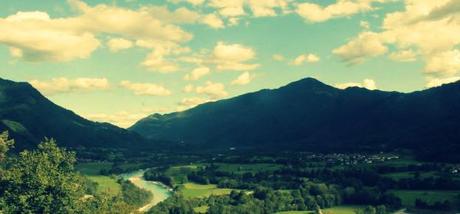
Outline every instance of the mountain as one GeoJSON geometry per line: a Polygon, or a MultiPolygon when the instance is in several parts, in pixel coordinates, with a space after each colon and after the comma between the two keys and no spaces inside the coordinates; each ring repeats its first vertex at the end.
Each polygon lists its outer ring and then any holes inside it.
{"type": "Polygon", "coordinates": [[[156,139],[172,140],[206,148],[226,148],[231,147],[265,149],[296,149],[338,151],[363,149],[368,150],[413,149],[420,157],[427,159],[431,158],[449,160],[459,159],[460,145],[460,82],[411,93],[386,92],[353,87],[343,90],[326,85],[314,79],[307,78],[273,90],[263,90],[230,99],[201,105],[186,111],[163,115],[155,114],[141,120],[129,129],[139,133],[147,138],[156,139]]]}
{"type": "Polygon", "coordinates": [[[10,136],[16,140],[15,148],[20,150],[26,148],[33,147],[46,137],[54,138],[60,146],[71,147],[112,148],[128,148],[142,145],[147,142],[144,138],[137,134],[110,124],[93,122],[85,119],[68,110],[54,104],[42,95],[28,83],[19,83],[7,80],[0,79],[0,131],[9,130],[10,136]]]}

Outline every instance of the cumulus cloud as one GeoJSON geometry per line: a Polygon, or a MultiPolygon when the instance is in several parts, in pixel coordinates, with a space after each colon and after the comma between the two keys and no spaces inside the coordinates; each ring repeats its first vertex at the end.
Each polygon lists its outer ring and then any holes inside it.
{"type": "Polygon", "coordinates": [[[189,84],[185,86],[183,90],[185,93],[190,93],[194,91],[195,89],[195,87],[193,85],[189,84]]]}
{"type": "Polygon", "coordinates": [[[179,67],[176,63],[171,60],[167,59],[163,52],[158,50],[156,50],[151,52],[142,63],[143,66],[152,71],[155,71],[161,73],[171,73],[176,71],[180,68],[179,67]]]}
{"type": "Polygon", "coordinates": [[[220,17],[215,14],[209,14],[207,15],[206,15],[201,18],[201,22],[211,27],[212,28],[218,29],[220,28],[224,28],[225,26],[223,21],[220,17]]]}
{"type": "Polygon", "coordinates": [[[32,80],[28,82],[42,93],[46,95],[53,95],[65,93],[85,92],[89,92],[99,90],[106,90],[110,88],[109,81],[105,78],[82,78],[70,79],[63,77],[58,78],[53,78],[48,81],[32,80]]]}
{"type": "Polygon", "coordinates": [[[258,64],[252,64],[247,62],[254,59],[256,55],[255,51],[251,48],[244,46],[240,44],[227,44],[223,42],[218,42],[213,51],[212,56],[212,61],[216,66],[217,70],[225,70],[244,71],[253,70],[260,66],[258,64]]]}
{"type": "Polygon", "coordinates": [[[184,110],[190,108],[192,108],[201,104],[211,101],[211,100],[205,98],[199,97],[189,97],[191,98],[186,98],[182,99],[179,103],[179,110],[184,110]]]}
{"type": "Polygon", "coordinates": [[[276,9],[286,9],[288,6],[288,2],[284,0],[249,0],[248,3],[254,16],[257,17],[276,16],[277,14],[276,9]]]}
{"type": "Polygon", "coordinates": [[[167,6],[156,6],[150,5],[152,6],[146,6],[142,8],[142,12],[143,11],[160,20],[166,23],[181,24],[189,24],[196,23],[199,19],[201,16],[201,14],[183,7],[177,8],[177,9],[173,11],[169,10],[167,6]]]}
{"type": "Polygon", "coordinates": [[[320,61],[320,59],[317,55],[313,54],[309,53],[311,54],[306,54],[300,55],[293,60],[290,64],[292,65],[299,66],[303,65],[305,63],[315,63],[320,61]]]}
{"type": "Polygon", "coordinates": [[[168,2],[174,3],[176,4],[182,2],[186,2],[195,6],[201,5],[206,1],[204,0],[168,0],[168,2]]]}
{"type": "Polygon", "coordinates": [[[274,54],[273,56],[272,54],[272,59],[276,61],[279,61],[280,62],[285,60],[285,57],[283,55],[279,54],[274,54]]]}
{"type": "Polygon", "coordinates": [[[210,0],[207,6],[217,9],[220,15],[230,18],[234,18],[249,15],[247,9],[249,9],[254,17],[260,17],[275,16],[281,13],[277,11],[286,12],[289,6],[289,1],[285,0],[234,0],[230,1],[226,0],[210,0]]]}
{"type": "Polygon", "coordinates": [[[225,89],[225,88],[224,84],[220,83],[216,83],[209,81],[203,86],[199,86],[195,87],[195,92],[199,94],[203,94],[208,96],[211,100],[215,100],[223,98],[227,96],[228,96],[228,92],[225,89]]]}
{"type": "Polygon", "coordinates": [[[232,85],[245,85],[250,83],[250,82],[256,77],[248,72],[244,72],[243,74],[239,75],[236,79],[231,82],[232,85]]]}
{"type": "Polygon", "coordinates": [[[133,124],[141,119],[146,117],[154,112],[159,113],[165,113],[171,111],[170,109],[164,108],[159,108],[155,109],[149,108],[143,108],[138,111],[122,111],[116,112],[112,114],[104,113],[97,113],[83,114],[84,117],[94,121],[103,122],[107,122],[116,125],[120,127],[127,128],[133,125],[133,124]]]}
{"type": "Polygon", "coordinates": [[[230,1],[226,0],[210,0],[209,5],[209,6],[213,7],[217,9],[221,15],[230,17],[237,16],[241,16],[246,14],[246,13],[244,9],[244,0],[234,0],[230,1]]]}
{"type": "Polygon", "coordinates": [[[185,80],[193,81],[197,80],[206,75],[210,73],[210,69],[207,67],[198,67],[200,68],[195,68],[190,74],[186,74],[184,77],[185,80]]]}
{"type": "Polygon", "coordinates": [[[0,18],[0,43],[11,47],[13,51],[13,57],[21,58],[30,61],[67,61],[77,59],[81,59],[89,57],[94,50],[99,47],[100,43],[93,34],[84,31],[72,29],[72,27],[77,27],[74,20],[51,19],[48,14],[44,12],[35,11],[33,12],[19,12],[14,15],[9,16],[5,18],[0,18]]]}
{"type": "Polygon", "coordinates": [[[416,53],[410,49],[408,50],[402,50],[395,52],[391,53],[389,56],[389,58],[395,61],[405,62],[409,62],[417,60],[416,59],[416,53]]]}
{"type": "Polygon", "coordinates": [[[130,48],[133,46],[133,42],[132,41],[120,38],[112,38],[114,39],[110,39],[107,43],[108,48],[109,46],[110,51],[114,52],[118,52],[118,51],[130,48]]]}
{"type": "Polygon", "coordinates": [[[155,84],[149,83],[135,83],[128,81],[121,81],[120,86],[131,91],[136,95],[143,96],[168,96],[172,94],[170,90],[169,90],[163,86],[155,84]]]}
{"type": "Polygon", "coordinates": [[[425,68],[426,72],[432,74],[436,74],[440,73],[440,74],[449,76],[456,75],[460,70],[460,50],[456,49],[455,49],[447,51],[439,52],[438,52],[431,54],[427,56],[427,60],[425,68]]]}
{"type": "Polygon", "coordinates": [[[353,39],[346,44],[340,47],[333,50],[333,53],[338,56],[344,61],[349,64],[358,64],[363,62],[369,57],[373,57],[381,55],[387,53],[388,49],[384,44],[381,39],[379,34],[371,32],[362,32],[358,37],[353,39]]]}
{"type": "MultiPolygon", "coordinates": [[[[74,17],[52,18],[46,13],[38,11],[18,12],[5,18],[0,18],[0,43],[10,47],[13,57],[20,58],[31,61],[67,61],[87,58],[101,45],[97,37],[102,34],[114,35],[132,41],[144,40],[159,44],[171,44],[179,45],[192,39],[192,35],[174,24],[180,23],[197,22],[202,16],[183,7],[173,11],[160,7],[143,7],[135,10],[102,4],[91,6],[80,0],[68,0],[69,4],[78,13],[74,17]]],[[[121,50],[118,48],[129,46],[125,40],[122,45],[121,40],[113,40],[108,42],[109,47],[115,47],[110,50],[121,50]]]]}
{"type": "Polygon", "coordinates": [[[335,18],[355,15],[355,14],[363,12],[371,11],[375,9],[374,3],[377,2],[383,3],[389,0],[354,0],[356,1],[348,0],[337,0],[336,3],[328,5],[324,7],[318,4],[312,3],[307,2],[298,4],[296,9],[296,13],[302,17],[307,21],[312,22],[323,22],[335,18]]]}
{"type": "Polygon", "coordinates": [[[432,78],[444,78],[457,76],[460,69],[459,50],[458,45],[460,45],[460,14],[456,8],[460,7],[458,1],[454,0],[440,0],[436,1],[428,0],[404,0],[405,8],[403,11],[392,12],[386,15],[381,28],[381,32],[366,32],[362,33],[345,45],[334,50],[334,53],[343,58],[346,62],[359,63],[370,57],[375,57],[383,54],[388,50],[388,46],[392,46],[396,49],[395,53],[390,54],[390,58],[395,60],[410,61],[415,59],[414,53],[425,62],[425,74],[432,78]],[[365,43],[370,43],[370,46],[364,47],[365,43]]]}
{"type": "Polygon", "coordinates": [[[74,9],[80,13],[77,19],[79,25],[84,26],[85,30],[97,33],[105,33],[122,35],[127,38],[144,39],[151,39],[165,41],[183,42],[191,39],[192,35],[186,32],[176,25],[168,24],[169,19],[163,20],[161,19],[166,17],[157,16],[149,12],[150,8],[141,8],[138,10],[134,10],[103,4],[99,4],[93,7],[90,6],[80,0],[68,0],[74,9]]]}
{"type": "Polygon", "coordinates": [[[341,83],[335,84],[335,87],[342,89],[345,89],[351,87],[358,87],[365,88],[370,90],[374,90],[377,89],[376,83],[374,80],[370,79],[364,79],[362,83],[356,82],[341,83]]]}
{"type": "Polygon", "coordinates": [[[369,30],[370,29],[370,25],[368,21],[362,21],[361,20],[360,25],[364,30],[369,30]]]}

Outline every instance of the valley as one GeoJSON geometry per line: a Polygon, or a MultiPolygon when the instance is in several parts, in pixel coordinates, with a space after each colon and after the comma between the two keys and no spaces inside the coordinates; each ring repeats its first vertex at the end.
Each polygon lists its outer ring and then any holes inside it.
{"type": "MultiPolygon", "coordinates": [[[[140,179],[163,183],[174,191],[167,199],[155,205],[148,213],[163,213],[171,209],[189,209],[196,213],[235,213],[242,209],[263,209],[270,213],[314,213],[317,205],[321,207],[322,213],[339,214],[353,214],[366,209],[384,209],[388,212],[405,209],[409,213],[452,213],[459,209],[460,201],[460,174],[455,172],[457,164],[418,161],[408,154],[385,153],[369,154],[364,153],[344,154],[330,154],[299,152],[283,152],[276,154],[260,154],[252,152],[228,151],[213,155],[182,153],[166,153],[156,154],[150,157],[139,157],[116,163],[86,163],[77,168],[83,173],[92,170],[111,171],[113,167],[137,166],[143,169],[132,173],[122,174],[122,177],[140,179]],[[174,160],[178,156],[186,158],[164,164],[162,159],[174,160]]],[[[153,195],[165,199],[163,193],[165,189],[158,191],[154,185],[153,195]]],[[[107,186],[103,180],[100,187],[107,186]]],[[[140,180],[130,180],[135,184],[140,180]]],[[[142,184],[141,188],[150,189],[142,184]]]]}

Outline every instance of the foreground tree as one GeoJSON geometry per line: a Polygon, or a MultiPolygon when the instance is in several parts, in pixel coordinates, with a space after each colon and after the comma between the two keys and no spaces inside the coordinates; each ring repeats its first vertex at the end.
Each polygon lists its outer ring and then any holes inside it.
{"type": "Polygon", "coordinates": [[[14,141],[9,139],[8,138],[8,132],[4,132],[0,134],[0,165],[5,158],[6,156],[6,154],[10,148],[14,145],[14,141]]]}
{"type": "MultiPolygon", "coordinates": [[[[8,161],[0,179],[0,197],[3,202],[2,210],[6,213],[82,213],[85,209],[85,190],[83,178],[74,171],[74,165],[76,158],[74,153],[58,148],[53,139],[47,139],[39,145],[37,151],[25,151],[20,153],[19,156],[8,161]]],[[[5,159],[5,153],[12,144],[12,141],[8,140],[7,134],[2,134],[0,142],[0,158],[5,159]]]]}

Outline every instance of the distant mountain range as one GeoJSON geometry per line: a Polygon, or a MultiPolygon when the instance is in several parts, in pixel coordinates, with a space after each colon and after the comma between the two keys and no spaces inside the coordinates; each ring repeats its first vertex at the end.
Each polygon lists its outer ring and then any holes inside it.
{"type": "Polygon", "coordinates": [[[83,118],[68,110],[54,104],[42,95],[28,83],[18,83],[6,80],[0,79],[0,131],[8,130],[10,134],[16,141],[15,147],[19,150],[32,147],[39,143],[45,137],[54,138],[60,146],[71,147],[130,148],[142,146],[146,144],[147,140],[138,134],[115,126],[107,123],[99,123],[90,121],[83,118]]]}
{"type": "Polygon", "coordinates": [[[163,115],[155,114],[141,120],[129,129],[151,139],[161,139],[174,141],[193,146],[200,146],[204,148],[248,148],[269,150],[290,149],[339,151],[352,150],[373,150],[412,149],[420,158],[453,161],[460,161],[460,141],[460,82],[444,85],[439,87],[411,93],[387,92],[353,87],[343,90],[326,85],[314,79],[307,78],[274,90],[263,90],[230,99],[204,104],[186,111],[163,115]]]}

